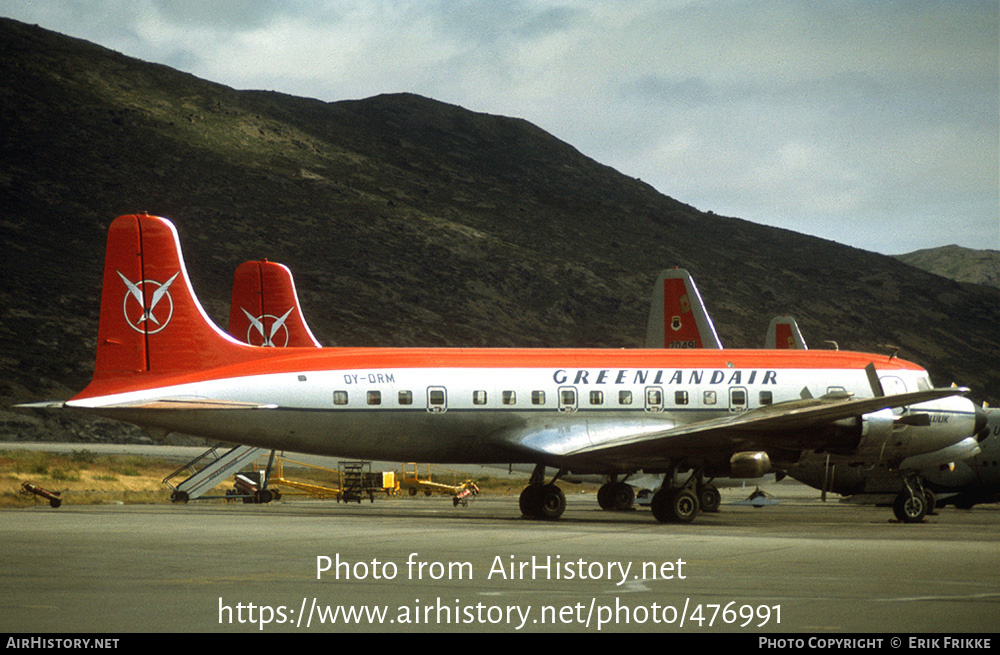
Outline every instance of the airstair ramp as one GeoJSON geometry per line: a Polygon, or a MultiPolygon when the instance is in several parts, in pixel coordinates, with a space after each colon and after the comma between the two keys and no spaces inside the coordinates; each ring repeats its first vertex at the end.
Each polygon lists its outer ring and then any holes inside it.
{"type": "Polygon", "coordinates": [[[239,445],[222,452],[228,445],[220,443],[164,478],[163,483],[174,489],[170,499],[176,502],[185,502],[189,500],[199,498],[219,484],[222,480],[239,471],[256,459],[263,449],[249,446],[239,445]],[[193,471],[191,475],[175,486],[172,479],[193,471]]]}
{"type": "MultiPolygon", "coordinates": [[[[284,465],[286,463],[305,469],[309,469],[339,479],[340,471],[286,458],[278,455],[275,459],[276,470],[269,479],[269,485],[279,484],[296,491],[290,492],[283,488],[281,494],[298,494],[311,496],[320,499],[340,497],[341,491],[339,487],[332,487],[310,482],[290,479],[285,476],[284,465]]],[[[263,470],[262,462],[259,458],[254,466],[258,470],[263,470]]]]}

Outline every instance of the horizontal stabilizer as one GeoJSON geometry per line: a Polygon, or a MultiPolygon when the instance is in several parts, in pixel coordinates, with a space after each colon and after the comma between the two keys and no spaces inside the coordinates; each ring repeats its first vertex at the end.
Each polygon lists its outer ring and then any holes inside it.
{"type": "MultiPolygon", "coordinates": [[[[129,402],[113,404],[104,404],[99,407],[103,409],[143,409],[166,410],[234,410],[275,409],[278,405],[236,401],[193,398],[188,399],[168,398],[129,402]]],[[[65,406],[92,409],[89,405],[79,404],[69,401],[65,406]]]]}
{"type": "Polygon", "coordinates": [[[39,402],[19,404],[11,406],[16,408],[37,409],[60,409],[64,407],[66,401],[43,401],[39,402]]]}

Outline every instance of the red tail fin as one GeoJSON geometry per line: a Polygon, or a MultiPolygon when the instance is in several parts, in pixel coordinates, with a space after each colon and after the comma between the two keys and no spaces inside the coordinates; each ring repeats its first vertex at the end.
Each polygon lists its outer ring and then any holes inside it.
{"type": "Polygon", "coordinates": [[[172,373],[201,370],[251,358],[250,350],[221,331],[210,320],[193,292],[184,264],[176,229],[167,219],[147,215],[129,215],[115,219],[109,229],[103,283],[94,380],[148,373],[172,373]]]}
{"type": "Polygon", "coordinates": [[[722,349],[721,344],[695,285],[688,271],[681,269],[662,270],[654,286],[647,329],[646,348],[707,348],[722,349]]]}
{"type": "Polygon", "coordinates": [[[263,260],[245,262],[235,269],[229,323],[229,333],[238,340],[257,346],[321,347],[304,320],[291,272],[286,266],[263,260]]]}
{"type": "Polygon", "coordinates": [[[770,349],[807,349],[804,339],[794,318],[790,316],[778,316],[773,318],[769,326],[765,342],[765,348],[770,349]]]}

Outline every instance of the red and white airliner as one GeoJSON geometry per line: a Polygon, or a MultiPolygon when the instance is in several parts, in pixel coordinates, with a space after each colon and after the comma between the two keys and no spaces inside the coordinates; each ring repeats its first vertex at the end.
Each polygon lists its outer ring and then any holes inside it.
{"type": "MultiPolygon", "coordinates": [[[[165,432],[179,432],[274,449],[391,461],[534,464],[534,472],[521,497],[521,510],[528,516],[555,519],[565,510],[565,497],[555,482],[569,472],[616,476],[637,472],[666,473],[694,470],[683,484],[664,484],[650,505],[658,521],[690,522],[698,513],[698,487],[707,475],[757,477],[772,467],[794,463],[805,453],[822,452],[844,462],[890,462],[943,449],[979,431],[986,418],[957,388],[934,389],[923,367],[891,356],[837,351],[674,349],[527,349],[298,347],[264,348],[241,343],[214,326],[191,289],[175,227],[166,219],[143,214],[118,217],[109,228],[94,378],[86,388],[63,405],[165,432]],[[882,394],[879,377],[896,381],[891,395],[882,394]],[[547,483],[546,467],[558,471],[547,483]]],[[[280,330],[261,322],[260,334],[273,342],[280,330]]]]}

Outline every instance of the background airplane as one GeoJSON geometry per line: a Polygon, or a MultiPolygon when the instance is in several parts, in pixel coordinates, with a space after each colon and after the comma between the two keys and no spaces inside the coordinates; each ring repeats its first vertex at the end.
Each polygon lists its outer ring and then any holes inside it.
{"type": "MultiPolygon", "coordinates": [[[[807,454],[786,472],[793,478],[817,489],[834,492],[846,496],[892,496],[895,513],[902,519],[900,506],[909,492],[904,488],[906,476],[920,480],[912,483],[921,486],[926,502],[926,511],[932,511],[935,504],[952,503],[959,507],[970,507],[976,503],[996,501],[1000,495],[1000,437],[1000,411],[986,410],[989,426],[977,434],[977,447],[968,442],[952,452],[956,461],[942,462],[937,460],[921,468],[911,461],[909,471],[890,467],[888,462],[874,465],[830,464],[828,458],[818,453],[807,454]]],[[[676,269],[670,272],[664,271],[660,276],[686,279],[684,287],[663,285],[654,289],[650,318],[666,314],[681,304],[678,294],[687,293],[683,306],[692,314],[700,318],[695,325],[713,325],[699,294],[686,292],[695,285],[686,270],[676,269]],[[663,289],[673,293],[673,298],[663,293],[663,289]],[[663,311],[658,306],[662,301],[663,311]]],[[[776,316],[770,323],[764,345],[770,349],[807,349],[806,343],[794,318],[790,316],[776,316]]],[[[658,328],[651,325],[647,327],[648,333],[654,333],[658,328]]]]}
{"type": "Polygon", "coordinates": [[[721,343],[695,284],[688,270],[675,268],[661,271],[654,285],[647,327],[645,348],[700,348],[723,349],[721,343]]]}
{"type": "Polygon", "coordinates": [[[777,353],[773,351],[408,348],[259,348],[240,343],[213,326],[191,289],[174,226],[164,219],[141,215],[116,218],[109,229],[94,380],[65,405],[156,429],[181,432],[271,448],[376,459],[439,462],[522,462],[536,465],[529,484],[520,496],[525,515],[558,519],[566,499],[555,482],[567,472],[622,475],[639,471],[661,473],[695,470],[687,484],[662,488],[653,496],[652,513],[660,521],[691,521],[698,512],[697,486],[708,475],[723,473],[755,477],[771,466],[793,464],[803,450],[828,452],[840,461],[900,461],[917,456],[928,457],[979,430],[986,417],[955,389],[931,389],[925,369],[901,359],[869,354],[823,351],[777,353]],[[906,392],[887,395],[875,393],[879,373],[898,379],[906,392]],[[546,466],[558,471],[546,484],[546,466]]]}
{"type": "Polygon", "coordinates": [[[773,318],[766,333],[765,344],[765,348],[770,349],[807,349],[804,339],[794,318],[790,316],[778,316],[773,318]]]}
{"type": "Polygon", "coordinates": [[[235,271],[230,305],[229,332],[233,337],[251,345],[274,347],[321,347],[305,320],[299,302],[291,271],[286,266],[265,260],[243,262],[235,271]]]}

